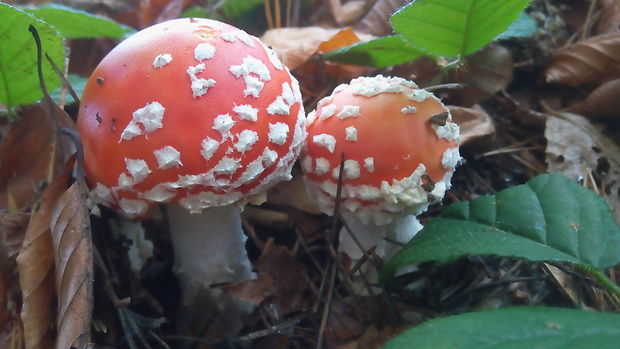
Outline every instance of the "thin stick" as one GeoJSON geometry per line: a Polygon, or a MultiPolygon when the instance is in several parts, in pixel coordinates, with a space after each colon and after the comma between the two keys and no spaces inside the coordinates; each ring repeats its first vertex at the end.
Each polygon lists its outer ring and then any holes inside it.
{"type": "Polygon", "coordinates": [[[265,14],[267,22],[267,24],[269,29],[273,29],[274,27],[273,17],[272,17],[270,1],[272,0],[264,0],[265,14]]]}

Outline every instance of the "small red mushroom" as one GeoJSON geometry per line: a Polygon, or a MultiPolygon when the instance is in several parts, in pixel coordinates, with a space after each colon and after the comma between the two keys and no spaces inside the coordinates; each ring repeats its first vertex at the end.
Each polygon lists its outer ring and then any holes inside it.
{"type": "MultiPolygon", "coordinates": [[[[337,87],[331,95],[320,100],[316,109],[307,116],[307,142],[301,156],[306,185],[310,194],[315,197],[321,210],[327,214],[333,214],[335,205],[342,154],[344,159],[340,208],[343,216],[356,235],[365,251],[376,245],[375,252],[382,257],[388,257],[395,252],[397,246],[385,241],[385,237],[405,243],[421,228],[415,216],[426,210],[429,204],[441,200],[449,187],[453,171],[461,159],[458,148],[459,128],[452,120],[448,109],[431,93],[404,79],[379,76],[373,77],[362,77],[337,87]]],[[[346,231],[340,234],[340,249],[356,262],[364,255],[346,231]]]]}
{"type": "Polygon", "coordinates": [[[99,201],[120,211],[128,217],[144,217],[154,205],[167,203],[170,222],[175,255],[175,265],[185,292],[185,301],[190,302],[198,288],[214,283],[241,281],[252,276],[244,245],[246,238],[241,229],[238,207],[277,182],[291,178],[290,171],[300,151],[305,135],[305,117],[298,83],[272,50],[242,30],[215,20],[184,18],[161,23],[145,29],[122,42],[107,55],[94,71],[84,90],[78,122],[78,129],[84,146],[86,175],[99,201]]]}

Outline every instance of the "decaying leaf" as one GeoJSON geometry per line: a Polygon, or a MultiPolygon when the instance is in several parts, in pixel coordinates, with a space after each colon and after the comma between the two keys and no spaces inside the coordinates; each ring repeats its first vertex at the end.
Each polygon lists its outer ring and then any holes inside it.
{"type": "Polygon", "coordinates": [[[561,173],[574,180],[581,180],[588,182],[591,177],[591,172],[595,171],[604,180],[605,192],[600,193],[606,199],[614,214],[616,221],[620,221],[620,147],[601,133],[585,118],[576,114],[562,113],[549,116],[546,124],[545,135],[547,142],[546,157],[549,171],[561,173]]]}
{"type": "Polygon", "coordinates": [[[79,179],[60,197],[52,215],[51,226],[52,239],[55,252],[56,270],[55,276],[56,290],[58,297],[57,331],[58,333],[57,348],[65,348],[74,347],[81,348],[90,342],[90,330],[93,299],[92,295],[93,285],[93,256],[89,214],[86,203],[85,190],[85,183],[79,179]]]}
{"type": "Polygon", "coordinates": [[[352,23],[362,17],[366,10],[366,0],[352,0],[348,1],[338,0],[330,0],[330,2],[332,13],[336,21],[340,25],[347,25],[352,23]]]}
{"type": "Polygon", "coordinates": [[[596,83],[600,83],[620,77],[620,33],[611,33],[602,35],[594,36],[557,51],[554,55],[549,65],[544,72],[543,75],[548,83],[557,83],[572,86],[579,86],[585,84],[596,83]]]}
{"type": "Polygon", "coordinates": [[[452,104],[466,107],[470,107],[498,92],[506,88],[513,78],[513,63],[510,50],[498,44],[492,44],[470,56],[466,58],[462,67],[450,73],[448,81],[465,84],[466,88],[460,89],[452,90],[447,101],[452,104]]]}
{"type": "Polygon", "coordinates": [[[53,148],[51,141],[53,131],[51,120],[46,114],[43,108],[37,104],[25,108],[18,121],[12,124],[7,135],[3,140],[0,150],[0,198],[0,209],[7,209],[10,198],[16,203],[17,209],[21,211],[30,204],[34,194],[38,189],[39,184],[46,179],[53,148]]]}
{"type": "Polygon", "coordinates": [[[364,33],[370,34],[376,36],[383,36],[392,34],[393,30],[389,22],[389,17],[394,13],[411,0],[379,0],[374,3],[371,9],[367,12],[358,24],[354,26],[355,30],[364,33]]]}
{"type": "Polygon", "coordinates": [[[55,341],[54,325],[56,314],[56,295],[54,287],[54,253],[50,228],[51,217],[57,201],[67,188],[70,179],[74,161],[70,161],[61,175],[54,180],[43,192],[41,198],[40,208],[34,215],[26,231],[23,246],[17,258],[17,263],[22,291],[23,304],[21,315],[24,325],[25,349],[39,348],[43,349],[52,348],[55,341]]]}
{"type": "Polygon", "coordinates": [[[595,119],[608,120],[614,123],[620,123],[620,99],[618,98],[620,95],[620,79],[613,80],[603,84],[590,93],[584,102],[579,108],[580,113],[590,118],[595,119]]]}
{"type": "Polygon", "coordinates": [[[598,1],[600,8],[600,16],[594,28],[594,34],[605,34],[613,32],[620,32],[620,3],[616,0],[600,0],[598,1]]]}
{"type": "MultiPolygon", "coordinates": [[[[334,38],[339,39],[336,35],[343,30],[339,29],[328,29],[320,27],[305,27],[303,28],[280,28],[268,30],[260,39],[267,45],[273,47],[282,61],[289,69],[294,70],[308,60],[318,49],[321,44],[334,38]]],[[[373,37],[364,34],[354,33],[361,41],[369,40],[373,37]]],[[[340,47],[348,46],[352,42],[348,41],[340,47]]],[[[336,48],[337,45],[332,44],[329,46],[336,48]]]]}
{"type": "Polygon", "coordinates": [[[478,104],[473,107],[469,108],[454,106],[448,107],[453,118],[453,121],[457,123],[460,128],[461,142],[460,146],[472,153],[477,153],[489,146],[495,137],[495,128],[491,118],[478,104]]]}

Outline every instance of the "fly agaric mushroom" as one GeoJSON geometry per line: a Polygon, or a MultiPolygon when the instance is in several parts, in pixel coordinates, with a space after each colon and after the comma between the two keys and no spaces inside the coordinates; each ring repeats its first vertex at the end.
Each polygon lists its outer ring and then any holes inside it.
{"type": "MultiPolygon", "coordinates": [[[[421,227],[415,216],[426,210],[430,204],[441,200],[449,187],[453,171],[461,159],[458,148],[459,128],[451,119],[448,109],[431,93],[417,87],[415,83],[396,77],[360,77],[337,87],[332,94],[319,101],[316,109],[307,116],[307,141],[302,154],[302,165],[308,191],[316,200],[322,212],[333,215],[343,153],[344,157],[341,192],[340,211],[365,251],[376,245],[375,253],[381,257],[387,258],[396,252],[397,246],[384,240],[388,238],[400,242],[407,242],[421,227]]],[[[364,254],[346,231],[340,233],[339,249],[352,259],[352,264],[360,260],[364,254]]]]}
{"type": "Polygon", "coordinates": [[[298,83],[272,50],[242,30],[214,20],[186,18],[164,22],[142,30],[119,44],[102,61],[94,71],[84,90],[78,122],[78,129],[84,146],[86,175],[99,201],[120,211],[128,217],[144,217],[154,205],[167,202],[176,269],[182,285],[185,303],[190,303],[199,288],[214,283],[235,282],[252,277],[251,267],[245,249],[246,236],[242,232],[239,214],[240,206],[279,181],[291,179],[290,170],[300,151],[305,135],[305,117],[298,83]]]}

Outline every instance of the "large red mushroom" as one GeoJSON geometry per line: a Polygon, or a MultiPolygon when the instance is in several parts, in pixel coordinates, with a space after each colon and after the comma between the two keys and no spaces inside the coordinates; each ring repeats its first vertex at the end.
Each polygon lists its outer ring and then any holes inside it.
{"type": "MultiPolygon", "coordinates": [[[[336,88],[332,94],[319,101],[316,110],[308,114],[307,127],[308,134],[305,148],[302,152],[302,162],[306,184],[309,192],[317,201],[321,210],[327,214],[334,214],[342,156],[344,157],[341,191],[340,212],[360,243],[361,249],[346,231],[340,233],[339,250],[345,253],[355,265],[362,257],[365,251],[375,247],[375,254],[387,259],[397,251],[398,245],[385,239],[403,243],[408,241],[421,227],[415,216],[426,210],[430,204],[441,200],[449,187],[453,171],[461,159],[458,148],[459,128],[452,120],[448,109],[431,93],[418,87],[412,82],[398,77],[385,77],[380,75],[375,77],[360,77],[336,88]]],[[[374,268],[362,268],[368,273],[375,273],[374,268]]],[[[374,279],[374,275],[367,275],[370,280],[374,279]]]]}
{"type": "Polygon", "coordinates": [[[154,205],[167,204],[175,257],[175,267],[183,287],[185,303],[191,303],[198,290],[214,283],[235,282],[252,277],[251,266],[245,251],[246,238],[241,229],[239,210],[244,204],[277,182],[290,179],[290,170],[300,151],[305,135],[305,117],[298,83],[272,50],[242,30],[215,20],[187,18],[169,21],[144,29],[122,42],[107,55],[94,71],[84,90],[78,122],[78,130],[84,146],[86,174],[96,199],[130,217],[144,217],[154,205]]]}

